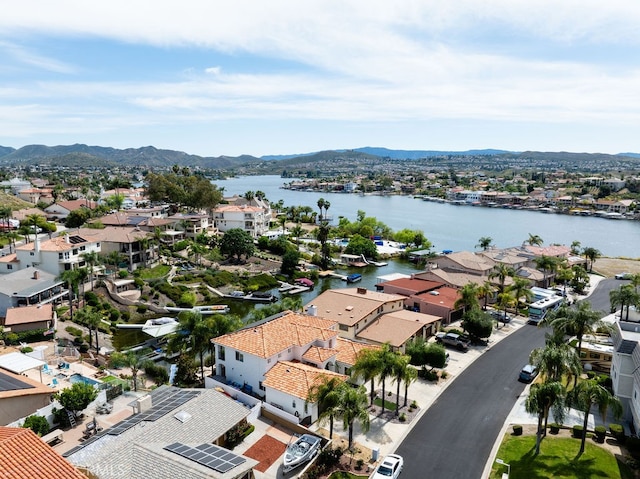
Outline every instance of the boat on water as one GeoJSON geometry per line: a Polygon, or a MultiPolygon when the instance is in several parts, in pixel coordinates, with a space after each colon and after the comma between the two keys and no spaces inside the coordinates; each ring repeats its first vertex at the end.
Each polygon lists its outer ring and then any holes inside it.
{"type": "Polygon", "coordinates": [[[347,276],[346,279],[347,283],[354,283],[359,281],[362,279],[362,275],[357,273],[355,273],[347,276]]]}
{"type": "Polygon", "coordinates": [[[286,473],[314,458],[320,452],[321,440],[319,437],[309,434],[303,434],[294,441],[289,443],[285,452],[283,462],[283,471],[286,473]]]}

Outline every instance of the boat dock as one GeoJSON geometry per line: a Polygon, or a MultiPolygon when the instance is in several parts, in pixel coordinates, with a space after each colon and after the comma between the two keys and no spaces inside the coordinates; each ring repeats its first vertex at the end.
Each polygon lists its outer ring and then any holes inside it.
{"type": "Polygon", "coordinates": [[[329,277],[347,281],[346,280],[347,276],[336,272],[332,270],[327,270],[319,273],[319,277],[329,277]]]}

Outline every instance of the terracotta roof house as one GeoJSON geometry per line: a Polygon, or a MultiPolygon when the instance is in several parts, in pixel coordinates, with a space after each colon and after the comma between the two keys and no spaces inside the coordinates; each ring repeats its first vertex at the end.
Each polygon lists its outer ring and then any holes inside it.
{"type": "Polygon", "coordinates": [[[271,215],[270,209],[261,206],[247,205],[242,204],[238,205],[226,204],[228,205],[220,205],[213,209],[213,218],[215,227],[221,232],[225,232],[231,229],[239,228],[245,231],[255,238],[262,236],[269,230],[271,215]]]}
{"type": "Polygon", "coordinates": [[[302,394],[305,399],[309,390],[301,391],[319,373],[335,374],[346,379],[349,369],[355,364],[355,357],[359,351],[372,346],[343,339],[338,337],[337,325],[335,321],[314,315],[302,314],[289,311],[257,323],[253,323],[240,330],[212,339],[215,348],[216,362],[216,380],[240,388],[257,393],[267,403],[274,404],[290,414],[309,422],[317,421],[317,404],[306,405],[299,400],[302,394]],[[280,380],[287,369],[281,368],[282,363],[296,363],[295,372],[303,379],[305,383],[284,385],[280,380]]]}
{"type": "Polygon", "coordinates": [[[75,199],[77,200],[63,201],[58,201],[44,208],[47,218],[54,219],[66,219],[71,212],[76,210],[83,209],[93,210],[98,206],[97,203],[87,199],[75,199]]]}
{"type": "Polygon", "coordinates": [[[441,287],[439,289],[416,295],[408,299],[413,303],[411,306],[415,311],[430,315],[443,318],[443,324],[447,325],[462,318],[463,309],[455,309],[454,304],[459,297],[459,293],[458,289],[446,287],[441,287]]]}
{"type": "Polygon", "coordinates": [[[324,318],[330,319],[338,323],[338,331],[340,336],[349,339],[356,339],[360,331],[381,314],[404,309],[405,296],[368,290],[364,288],[329,289],[318,296],[310,303],[305,306],[309,314],[316,314],[324,318]]]}
{"type": "Polygon", "coordinates": [[[20,270],[20,261],[17,259],[17,255],[15,253],[11,253],[4,256],[0,257],[0,274],[8,274],[20,270]]]}
{"type": "Polygon", "coordinates": [[[441,283],[449,287],[457,288],[461,288],[467,284],[472,283],[480,284],[485,280],[476,275],[460,272],[447,271],[437,268],[425,270],[427,271],[414,274],[414,278],[417,279],[427,280],[441,283]]]}
{"type": "Polygon", "coordinates": [[[471,252],[465,251],[461,251],[442,255],[432,259],[428,262],[445,271],[462,272],[479,276],[487,276],[493,267],[495,262],[485,256],[471,252]]]}
{"type": "Polygon", "coordinates": [[[47,329],[56,327],[56,316],[51,303],[21,307],[7,309],[4,320],[0,319],[6,331],[16,332],[27,331],[38,329],[47,329]]]}
{"type": "Polygon", "coordinates": [[[98,479],[206,479],[253,479],[257,461],[232,452],[225,448],[227,434],[231,429],[245,425],[251,410],[215,389],[182,389],[163,385],[146,396],[137,400],[139,412],[102,432],[64,454],[67,459],[90,477],[98,479]]]}
{"type": "MultiPolygon", "coordinates": [[[[92,232],[98,238],[100,238],[101,255],[106,256],[113,252],[118,252],[121,256],[123,261],[128,267],[130,271],[135,271],[138,267],[143,265],[157,256],[157,246],[152,241],[145,245],[144,240],[152,237],[152,233],[143,230],[137,227],[106,227],[103,229],[95,229],[82,228],[78,230],[80,234],[89,234],[86,232],[92,232]]],[[[138,217],[144,219],[144,217],[138,217]]]]}
{"type": "Polygon", "coordinates": [[[407,310],[401,310],[380,315],[376,320],[372,322],[363,330],[358,334],[358,338],[376,344],[380,344],[389,343],[393,350],[405,353],[405,346],[407,342],[417,337],[425,339],[436,333],[442,320],[442,317],[419,313],[407,310]]]}
{"type": "Polygon", "coordinates": [[[413,277],[409,278],[403,278],[380,283],[375,287],[382,288],[383,293],[392,294],[397,294],[405,296],[409,296],[433,290],[443,286],[443,283],[435,281],[426,280],[420,278],[413,277]]]}
{"type": "Polygon", "coordinates": [[[3,477],[21,479],[88,479],[85,475],[81,473],[48,445],[41,440],[34,432],[29,429],[22,428],[0,427],[0,461],[3,477]]]}
{"type": "Polygon", "coordinates": [[[50,404],[53,391],[50,387],[26,376],[14,373],[5,369],[0,369],[0,424],[5,425],[10,424],[17,420],[30,415],[34,413],[38,410],[50,404]]]}

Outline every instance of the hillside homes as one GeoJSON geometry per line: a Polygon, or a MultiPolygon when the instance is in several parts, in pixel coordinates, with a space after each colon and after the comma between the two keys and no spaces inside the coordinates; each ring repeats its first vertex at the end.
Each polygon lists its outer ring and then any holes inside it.
{"type": "Polygon", "coordinates": [[[217,206],[213,211],[213,218],[215,227],[221,232],[225,232],[229,230],[238,228],[245,231],[255,238],[262,236],[268,232],[271,219],[271,214],[270,209],[258,205],[248,204],[227,204],[217,206]]]}

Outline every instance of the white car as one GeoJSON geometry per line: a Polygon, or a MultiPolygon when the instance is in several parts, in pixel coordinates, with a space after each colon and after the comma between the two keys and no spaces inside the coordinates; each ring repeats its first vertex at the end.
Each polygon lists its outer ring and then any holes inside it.
{"type": "Polygon", "coordinates": [[[370,478],[371,479],[397,479],[401,472],[403,467],[404,462],[402,456],[395,454],[389,454],[383,459],[370,478]]]}

